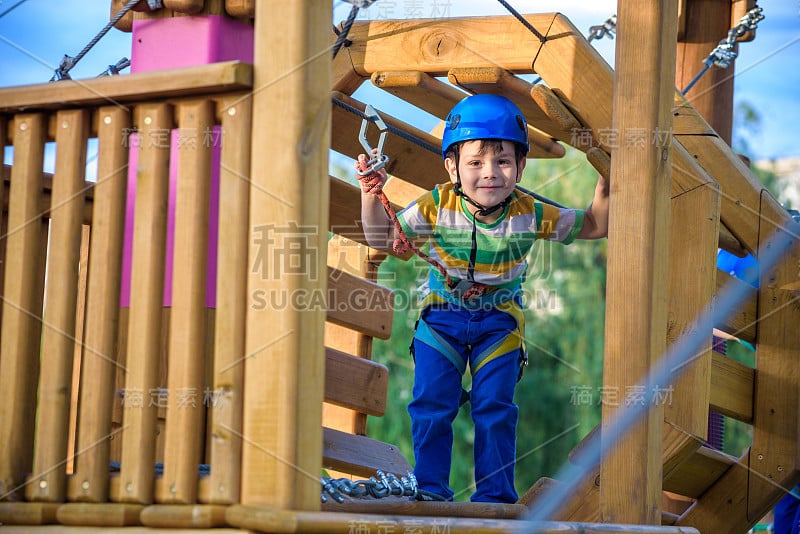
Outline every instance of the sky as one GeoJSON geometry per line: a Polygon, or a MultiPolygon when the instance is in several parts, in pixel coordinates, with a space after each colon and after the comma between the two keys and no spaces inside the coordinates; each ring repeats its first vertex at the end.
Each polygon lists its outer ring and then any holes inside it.
{"type": "MultiPolygon", "coordinates": [[[[800,142],[796,133],[800,122],[800,0],[761,0],[766,18],[759,25],[755,41],[740,44],[735,66],[734,103],[746,102],[761,115],[761,128],[747,139],[753,159],[774,159],[800,156],[800,142]]],[[[111,0],[22,0],[0,0],[0,87],[49,82],[64,54],[75,56],[108,23],[111,0]]],[[[370,8],[361,10],[359,20],[418,17],[497,15],[509,14],[506,8],[496,0],[377,0],[370,8]]],[[[610,0],[507,0],[519,13],[543,13],[559,11],[568,17],[586,35],[590,26],[601,24],[616,11],[616,1],[610,0]]],[[[73,78],[92,78],[124,57],[130,57],[131,35],[112,28],[71,72],[73,78]]],[[[392,114],[397,114],[392,108],[399,105],[377,89],[363,89],[354,96],[392,114]]],[[[606,38],[592,42],[609,64],[613,66],[615,40],[606,38]]],[[[346,18],[351,6],[342,0],[334,0],[333,23],[339,23],[346,18]]],[[[418,126],[430,129],[424,118],[418,126]]]]}

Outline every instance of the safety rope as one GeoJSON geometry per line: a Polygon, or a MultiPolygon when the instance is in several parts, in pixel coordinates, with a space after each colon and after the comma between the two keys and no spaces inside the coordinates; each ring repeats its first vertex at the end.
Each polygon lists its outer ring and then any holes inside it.
{"type": "Polygon", "coordinates": [[[498,0],[500,4],[504,6],[511,14],[539,39],[541,43],[546,43],[547,38],[542,34],[532,25],[517,11],[507,2],[504,0],[498,0]]]}
{"type": "Polygon", "coordinates": [[[344,495],[359,498],[383,498],[391,496],[404,496],[423,501],[443,501],[444,499],[436,494],[420,489],[415,476],[410,472],[400,478],[393,474],[377,470],[376,472],[377,478],[373,476],[368,480],[360,480],[354,481],[346,478],[334,479],[327,477],[321,477],[322,492],[321,497],[321,502],[326,503],[329,495],[339,503],[345,502],[344,495]]]}
{"type": "MultiPolygon", "coordinates": [[[[50,81],[57,81],[65,79],[70,79],[69,72],[88,52],[121,18],[137,4],[142,0],[129,0],[117,14],[112,17],[107,25],[74,57],[65,54],[60,64],[50,81]]],[[[150,4],[150,0],[148,0],[148,5],[152,6],[155,4],[150,4]]]]}
{"type": "MultiPolygon", "coordinates": [[[[405,254],[409,249],[438,271],[443,277],[447,286],[452,289],[459,285],[448,273],[445,267],[417,247],[406,235],[388,198],[383,190],[383,183],[377,171],[369,172],[369,162],[356,161],[362,191],[378,196],[386,212],[390,219],[399,238],[394,241],[392,247],[397,254],[405,254]]],[[[471,286],[464,292],[462,298],[466,300],[483,295],[488,286],[473,281],[471,286]]]]}
{"type": "Polygon", "coordinates": [[[27,1],[28,0],[19,0],[18,2],[5,10],[1,13],[0,14],[0,18],[4,17],[5,16],[16,8],[18,7],[27,1]]]}
{"type": "Polygon", "coordinates": [[[757,5],[751,9],[742,17],[737,25],[730,29],[726,38],[722,40],[718,44],[704,61],[704,65],[700,72],[694,77],[682,92],[682,95],[686,95],[689,91],[709,69],[713,65],[723,68],[729,67],[732,61],[736,59],[738,53],[735,49],[738,39],[750,31],[754,31],[757,27],[759,22],[766,17],[762,14],[763,9],[757,5]]]}

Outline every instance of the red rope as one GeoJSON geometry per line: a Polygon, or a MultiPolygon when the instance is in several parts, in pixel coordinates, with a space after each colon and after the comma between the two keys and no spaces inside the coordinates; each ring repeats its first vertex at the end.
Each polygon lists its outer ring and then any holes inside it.
{"type": "MultiPolygon", "coordinates": [[[[393,249],[396,253],[401,255],[410,250],[440,272],[449,288],[454,288],[457,284],[446,271],[445,267],[417,247],[406,235],[388,198],[383,190],[383,183],[377,171],[364,175],[358,174],[358,178],[363,191],[378,196],[386,212],[393,224],[398,237],[393,243],[393,249]]],[[[488,286],[474,282],[473,285],[465,291],[462,298],[466,300],[483,295],[488,286]]],[[[367,172],[367,162],[357,161],[356,168],[361,172],[367,172]]]]}

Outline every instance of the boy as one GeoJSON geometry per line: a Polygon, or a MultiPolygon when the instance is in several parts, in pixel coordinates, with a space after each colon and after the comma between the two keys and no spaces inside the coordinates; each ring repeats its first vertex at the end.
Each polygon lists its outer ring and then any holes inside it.
{"type": "MultiPolygon", "coordinates": [[[[558,208],[533,201],[533,197],[514,188],[522,176],[528,150],[527,125],[522,112],[509,100],[501,96],[482,94],[467,97],[454,106],[446,120],[441,152],[451,183],[440,185],[397,214],[400,226],[410,240],[430,240],[430,256],[445,269],[447,277],[433,267],[427,282],[420,289],[424,297],[411,349],[415,359],[413,399],[409,406],[416,463],[414,472],[421,489],[451,501],[454,495],[449,483],[453,438],[452,424],[460,405],[462,376],[468,364],[472,373],[471,412],[475,428],[474,454],[476,489],[471,501],[515,503],[518,498],[514,484],[515,446],[518,409],[513,399],[521,364],[525,359],[524,328],[521,304],[521,285],[527,266],[526,257],[537,238],[569,243],[576,238],[595,239],[608,235],[608,184],[599,176],[593,202],[585,211],[558,208]]],[[[388,249],[399,235],[378,197],[362,187],[362,216],[365,233],[372,248],[388,249]]],[[[385,170],[377,173],[382,184],[386,179],[385,170]]],[[[357,167],[367,160],[362,153],[357,167]]]]}

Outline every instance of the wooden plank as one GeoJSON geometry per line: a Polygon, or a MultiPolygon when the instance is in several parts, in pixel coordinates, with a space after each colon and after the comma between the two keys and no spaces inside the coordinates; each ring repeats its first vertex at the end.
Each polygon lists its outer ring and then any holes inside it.
{"type": "Polygon", "coordinates": [[[209,99],[178,105],[176,112],[178,122],[177,163],[177,186],[175,220],[174,272],[179,274],[173,278],[167,373],[168,400],[166,418],[163,483],[165,490],[159,502],[185,504],[195,503],[197,494],[197,465],[202,463],[201,452],[204,446],[205,414],[204,391],[206,324],[206,270],[208,258],[209,206],[213,143],[204,142],[203,136],[213,128],[213,108],[209,99]]]}
{"type": "MultiPolygon", "coordinates": [[[[444,75],[454,65],[465,67],[497,67],[523,73],[532,73],[533,61],[542,47],[540,40],[512,16],[418,19],[404,21],[390,20],[378,20],[354,23],[348,35],[353,44],[340,52],[348,54],[356,72],[364,76],[370,76],[373,72],[417,70],[436,76],[444,75]],[[491,50],[493,54],[487,55],[486,50],[491,50]]],[[[554,18],[553,14],[524,15],[526,20],[542,33],[546,33],[554,18]]]]}
{"type": "Polygon", "coordinates": [[[221,151],[217,272],[217,311],[215,322],[213,384],[214,400],[211,405],[210,432],[214,437],[209,444],[209,462],[215,466],[208,478],[209,493],[208,502],[216,504],[227,504],[238,502],[240,493],[241,465],[242,402],[244,391],[242,358],[246,355],[244,342],[247,301],[247,280],[245,276],[226,276],[220,273],[242,273],[247,265],[248,236],[249,184],[251,150],[250,137],[252,109],[250,99],[230,98],[219,103],[221,124],[225,135],[221,151]]]}
{"type": "Polygon", "coordinates": [[[387,498],[378,500],[372,499],[354,499],[339,503],[331,499],[322,505],[322,511],[342,513],[375,514],[391,516],[397,515],[402,516],[462,518],[499,519],[520,519],[525,515],[526,509],[522,504],[491,503],[481,502],[446,502],[409,500],[406,496],[395,499],[387,498]]]}
{"type": "Polygon", "coordinates": [[[125,389],[120,484],[121,489],[120,502],[148,505],[153,500],[154,464],[156,457],[156,435],[157,403],[151,402],[151,395],[159,386],[162,326],[161,316],[163,299],[167,204],[167,192],[169,180],[169,144],[165,139],[172,126],[172,107],[165,104],[146,104],[136,108],[136,123],[139,128],[139,147],[134,224],[130,314],[128,325],[125,389]]]}
{"type": "Polygon", "coordinates": [[[753,423],[753,413],[755,370],[732,359],[715,352],[712,355],[710,409],[732,418],[749,424],[753,423]]]}
{"type": "Polygon", "coordinates": [[[695,454],[691,455],[688,459],[677,467],[674,471],[664,478],[664,490],[676,493],[687,497],[698,498],[709,488],[736,462],[736,458],[732,457],[721,452],[707,447],[700,447],[695,454]]]}
{"type": "Polygon", "coordinates": [[[375,416],[383,416],[386,408],[386,397],[388,382],[388,369],[383,365],[369,360],[363,357],[354,356],[331,348],[326,348],[325,401],[347,408],[375,416]]]}
{"type": "MultiPolygon", "coordinates": [[[[440,152],[441,140],[406,123],[380,110],[376,110],[389,128],[395,128],[430,146],[431,150],[424,149],[403,137],[388,133],[383,152],[391,157],[385,168],[388,173],[429,189],[439,183],[448,181],[440,152]]],[[[332,109],[331,149],[355,159],[357,155],[365,151],[359,141],[359,132],[362,122],[361,117],[335,104],[332,109]]],[[[341,93],[334,92],[332,98],[364,113],[365,105],[341,93]]],[[[371,126],[367,132],[368,141],[374,148],[378,143],[378,129],[371,126]]]]}
{"type": "Polygon", "coordinates": [[[42,337],[42,354],[47,354],[47,365],[42,367],[39,380],[33,476],[25,491],[27,499],[33,501],[59,502],[64,500],[66,487],[67,440],[68,435],[71,394],[79,268],[82,225],[81,221],[84,202],[81,193],[84,178],[89,127],[89,114],[84,110],[59,111],[56,117],[56,164],[52,200],[55,207],[51,211],[51,237],[45,299],[47,322],[42,337]]]}
{"type": "Polygon", "coordinates": [[[656,526],[546,521],[526,521],[514,519],[462,518],[449,518],[443,527],[441,518],[425,518],[417,516],[395,516],[374,514],[335,512],[301,512],[254,506],[236,505],[229,508],[226,514],[227,521],[234,526],[261,531],[280,532],[350,534],[356,524],[363,532],[405,532],[412,531],[421,534],[439,534],[445,527],[447,532],[462,533],[503,534],[516,531],[533,532],[540,534],[588,533],[595,534],[626,534],[630,533],[649,534],[699,534],[694,528],[667,526],[656,526]]]}
{"type": "Polygon", "coordinates": [[[759,259],[768,253],[778,240],[788,235],[792,238],[779,261],[768,270],[764,265],[760,270],[758,301],[759,324],[756,342],[756,373],[753,424],[753,441],[750,459],[751,474],[748,487],[748,516],[766,513],[782,494],[782,487],[791,487],[800,480],[800,449],[798,445],[798,432],[800,428],[800,367],[796,364],[800,358],[800,338],[797,334],[797,327],[800,323],[800,292],[783,288],[797,281],[800,262],[800,249],[796,224],[786,225],[769,218],[769,214],[783,208],[772,196],[765,192],[762,197],[759,226],[759,259]]]}
{"type": "Polygon", "coordinates": [[[141,525],[140,514],[145,507],[138,504],[104,503],[67,503],[58,508],[57,513],[58,522],[64,525],[72,525],[84,528],[91,527],[127,527],[141,525]]]}
{"type": "Polygon", "coordinates": [[[152,528],[212,528],[228,526],[225,517],[226,506],[214,505],[151,505],[142,510],[140,516],[141,523],[146,526],[152,528]]]}
{"type": "Polygon", "coordinates": [[[40,220],[41,172],[43,161],[46,127],[44,115],[39,114],[16,115],[14,123],[14,164],[11,175],[6,253],[3,308],[0,338],[0,387],[5,399],[0,406],[0,495],[12,500],[22,497],[17,492],[32,467],[34,434],[31,422],[35,420],[36,400],[36,386],[38,382],[44,269],[40,266],[46,261],[41,249],[47,244],[40,220]]]}
{"type": "MultiPolygon", "coordinates": [[[[695,320],[711,306],[715,285],[716,264],[719,229],[720,190],[716,183],[709,183],[672,198],[669,244],[669,271],[667,345],[673,344],[684,334],[695,329],[695,320]]],[[[664,406],[665,420],[681,429],[685,439],[695,439],[706,440],[708,431],[708,406],[710,397],[712,349],[712,330],[709,326],[703,346],[675,371],[669,385],[661,384],[662,388],[671,390],[671,399],[664,406]]]]}
{"type": "Polygon", "coordinates": [[[252,88],[252,66],[237,60],[183,68],[80,80],[62,80],[57,83],[48,83],[4,88],[0,89],[0,112],[5,112],[26,109],[56,109],[69,105],[102,105],[141,101],[144,95],[151,99],[210,94],[252,88]]]}
{"type": "Polygon", "coordinates": [[[718,270],[716,274],[716,293],[730,285],[737,285],[737,291],[743,291],[746,296],[736,310],[731,310],[728,316],[715,327],[742,340],[755,344],[758,324],[757,315],[757,289],[750,287],[746,287],[747,283],[722,271],[718,270]]]}
{"type": "Polygon", "coordinates": [[[380,469],[386,473],[392,473],[398,476],[406,476],[412,469],[408,462],[396,446],[388,444],[363,436],[359,436],[324,427],[323,432],[323,468],[331,468],[358,476],[367,477],[375,475],[376,470],[380,469]]]}
{"type": "Polygon", "coordinates": [[[391,336],[393,312],[393,294],[391,290],[376,283],[328,266],[329,300],[327,306],[327,320],[332,322],[358,331],[370,336],[387,339],[391,336]]]}
{"type": "MultiPolygon", "coordinates": [[[[322,0],[272,4],[270,17],[255,18],[255,86],[260,88],[253,96],[252,146],[259,147],[251,157],[250,233],[248,291],[324,293],[329,193],[327,173],[330,130],[331,59],[329,51],[330,3],[322,0]],[[274,32],[273,20],[284,21],[281,32],[274,32]],[[280,147],[278,156],[262,147],[280,147]],[[274,128],[264,128],[264,124],[281,125],[274,128]],[[283,259],[294,263],[281,265],[283,259]]],[[[317,476],[321,468],[321,414],[323,397],[324,363],[323,337],[325,314],[323,309],[301,310],[255,309],[251,305],[247,310],[242,467],[241,503],[318,511],[320,486],[317,476]]]]}
{"type": "Polygon", "coordinates": [[[747,256],[748,252],[743,246],[723,224],[720,228],[719,247],[739,257],[743,257],[747,256]]]}
{"type": "MultiPolygon", "coordinates": [[[[667,314],[667,273],[669,237],[672,141],[668,137],[645,145],[612,150],[612,191],[608,251],[606,322],[606,345],[604,365],[604,388],[615,388],[621,395],[634,385],[643,384],[646,392],[664,385],[652,383],[648,376],[652,366],[665,349],[667,314]],[[634,228],[625,221],[638,220],[634,228]]],[[[618,131],[670,132],[672,126],[671,113],[674,86],[671,75],[674,70],[677,6],[673,0],[654,2],[640,0],[620,3],[613,110],[613,123],[618,131]]],[[[601,446],[604,456],[600,469],[600,513],[602,521],[653,525],[660,524],[663,406],[654,402],[644,416],[621,437],[601,433],[601,446]]],[[[604,427],[631,407],[623,403],[617,406],[604,405],[602,419],[604,427]]],[[[582,79],[580,84],[594,90],[590,80],[582,79]]]]}
{"type": "Polygon", "coordinates": [[[74,501],[105,502],[108,498],[108,466],[110,455],[111,414],[115,399],[114,377],[119,364],[116,360],[116,345],[119,329],[119,305],[128,155],[128,149],[120,140],[121,133],[130,128],[130,112],[120,107],[105,107],[98,110],[98,179],[95,191],[89,270],[92,274],[88,281],[84,348],[81,370],[81,382],[87,386],[80,389],[78,427],[74,476],[68,482],[68,498],[74,501]]]}
{"type": "MultiPolygon", "coordinates": [[[[51,196],[52,188],[52,174],[43,172],[42,175],[42,194],[40,198],[40,212],[45,220],[50,217],[51,196]]],[[[82,222],[85,224],[91,224],[92,218],[92,207],[94,182],[84,181],[82,189],[84,200],[84,206],[82,212],[82,222]]],[[[2,165],[3,194],[2,207],[3,211],[8,211],[9,191],[10,187],[11,165],[2,165]]]]}

